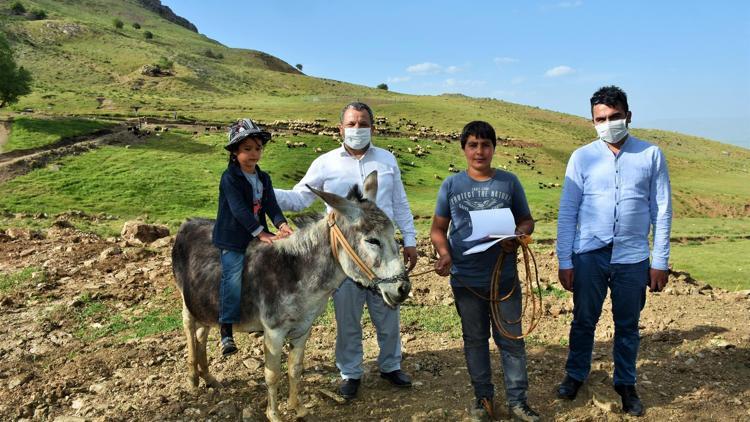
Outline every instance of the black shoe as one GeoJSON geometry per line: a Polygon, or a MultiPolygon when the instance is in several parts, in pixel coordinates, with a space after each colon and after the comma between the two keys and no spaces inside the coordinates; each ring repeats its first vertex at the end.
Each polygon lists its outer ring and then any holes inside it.
{"type": "Polygon", "coordinates": [[[566,375],[564,379],[557,389],[557,397],[562,399],[573,400],[576,398],[577,393],[583,382],[566,375]]]}
{"type": "Polygon", "coordinates": [[[354,399],[356,397],[358,389],[360,385],[360,379],[347,378],[343,380],[339,386],[339,394],[344,398],[348,400],[354,399]]]}
{"type": "Polygon", "coordinates": [[[539,414],[529,407],[526,402],[522,402],[509,406],[509,411],[511,415],[513,420],[517,421],[530,422],[537,422],[541,420],[539,414]]]}
{"type": "Polygon", "coordinates": [[[227,356],[237,352],[238,350],[235,344],[233,337],[230,336],[226,337],[222,337],[221,341],[222,349],[222,355],[227,356]]]}
{"type": "Polygon", "coordinates": [[[412,383],[411,378],[405,373],[399,369],[394,371],[388,372],[381,372],[380,375],[383,378],[387,380],[393,385],[399,387],[411,387],[412,383]]]}
{"type": "Polygon", "coordinates": [[[621,396],[622,400],[623,412],[633,416],[642,416],[644,413],[644,407],[638,396],[634,385],[615,385],[614,390],[621,396]]]}

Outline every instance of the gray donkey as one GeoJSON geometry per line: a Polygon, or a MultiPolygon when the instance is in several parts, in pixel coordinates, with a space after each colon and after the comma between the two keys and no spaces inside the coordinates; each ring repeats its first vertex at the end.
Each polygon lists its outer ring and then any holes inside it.
{"type": "MultiPolygon", "coordinates": [[[[363,183],[364,197],[355,185],[346,198],[307,187],[332,208],[330,216],[302,228],[286,239],[276,241],[271,245],[253,241],[248,248],[243,277],[241,323],[234,325],[235,332],[264,332],[265,378],[268,389],[268,404],[265,415],[272,421],[279,421],[277,394],[281,373],[281,353],[285,339],[289,337],[290,349],[288,361],[289,393],[288,407],[296,411],[297,417],[302,417],[308,412],[299,398],[299,382],[303,369],[304,348],[314,321],[325,309],[329,298],[347,276],[365,288],[377,289],[389,306],[396,306],[407,298],[411,286],[394,236],[395,232],[392,222],[375,204],[377,189],[377,172],[372,172],[363,183]]],[[[188,363],[188,382],[196,388],[201,377],[209,386],[218,387],[222,385],[209,373],[206,349],[209,330],[218,324],[221,267],[218,249],[214,247],[211,238],[214,221],[203,219],[190,219],[182,225],[177,234],[172,254],[175,279],[183,300],[183,323],[187,341],[188,363]]]]}

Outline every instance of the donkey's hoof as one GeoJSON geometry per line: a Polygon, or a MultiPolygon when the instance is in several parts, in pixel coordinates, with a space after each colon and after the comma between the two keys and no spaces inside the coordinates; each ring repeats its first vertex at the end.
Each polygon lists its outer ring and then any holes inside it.
{"type": "Polygon", "coordinates": [[[210,377],[212,378],[206,379],[206,384],[207,386],[215,389],[219,389],[223,387],[222,383],[215,379],[216,378],[210,377]]]}
{"type": "Polygon", "coordinates": [[[279,416],[277,411],[266,410],[266,415],[267,419],[271,422],[283,422],[283,421],[279,416]]]}
{"type": "Polygon", "coordinates": [[[196,377],[188,377],[186,380],[185,384],[188,389],[192,389],[194,390],[198,388],[199,386],[199,379],[196,375],[196,377]]]}
{"type": "Polygon", "coordinates": [[[309,409],[307,408],[303,405],[300,405],[295,408],[296,414],[296,419],[300,420],[305,418],[309,413],[309,409]]]}

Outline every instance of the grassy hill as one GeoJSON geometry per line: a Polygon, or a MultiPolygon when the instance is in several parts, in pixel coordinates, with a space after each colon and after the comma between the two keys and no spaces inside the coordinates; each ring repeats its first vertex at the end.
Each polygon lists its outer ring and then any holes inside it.
{"type": "MultiPolygon", "coordinates": [[[[48,17],[41,21],[7,14],[8,1],[0,5],[0,26],[11,42],[19,62],[34,74],[34,92],[9,109],[0,112],[0,117],[29,108],[34,112],[12,124],[10,144],[16,150],[26,148],[98,127],[102,123],[81,124],[81,117],[102,119],[132,117],[136,105],[141,115],[170,118],[176,114],[181,118],[225,122],[245,115],[268,122],[279,119],[324,119],[336,123],[341,106],[355,98],[370,103],[378,116],[386,116],[400,135],[376,138],[377,145],[392,145],[399,153],[407,191],[420,229],[425,230],[433,210],[435,194],[450,162],[462,169],[465,165],[457,142],[442,145],[423,137],[418,141],[432,153],[420,159],[407,151],[416,144],[407,138],[415,132],[397,123],[402,118],[442,131],[459,131],[465,123],[478,118],[492,122],[501,138],[515,140],[499,147],[494,161],[519,175],[526,189],[535,216],[540,220],[539,237],[552,239],[560,188],[540,189],[540,183],[561,183],[569,153],[596,135],[588,120],[579,117],[496,100],[471,98],[459,95],[419,96],[395,93],[347,83],[306,76],[280,59],[258,51],[230,48],[163,18],[132,0],[22,0],[27,9],[44,9],[48,17]],[[172,62],[173,76],[152,77],[141,74],[143,65],[172,62]],[[522,155],[535,162],[533,168],[515,159],[522,155]],[[42,115],[57,117],[52,122],[40,123],[42,115]],[[114,28],[113,19],[121,19],[123,28],[114,28]],[[144,37],[145,30],[154,34],[151,40],[144,37]]],[[[38,170],[0,185],[0,211],[52,214],[70,209],[117,215],[117,219],[102,224],[113,231],[122,220],[139,216],[175,226],[189,215],[214,215],[217,179],[225,165],[224,135],[172,132],[129,148],[112,146],[64,159],[54,167],[38,170]]],[[[747,182],[750,169],[750,151],[700,138],[666,131],[634,130],[635,135],[660,145],[668,157],[674,193],[675,236],[734,238],[750,231],[750,186],[747,182]]],[[[308,148],[286,149],[283,137],[269,145],[261,166],[270,171],[277,186],[291,187],[317,155],[312,148],[330,149],[337,146],[330,137],[305,134],[292,139],[306,141],[308,148]]],[[[0,227],[16,223],[8,217],[0,219],[0,227]]],[[[723,254],[720,246],[712,253],[723,254]]]]}

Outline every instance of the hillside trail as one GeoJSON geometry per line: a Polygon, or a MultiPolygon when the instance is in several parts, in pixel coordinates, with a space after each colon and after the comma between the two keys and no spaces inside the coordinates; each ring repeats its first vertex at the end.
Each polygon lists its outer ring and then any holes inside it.
{"type": "Polygon", "coordinates": [[[103,129],[90,134],[72,137],[64,138],[52,144],[42,146],[35,148],[0,153],[0,183],[29,172],[35,169],[43,167],[59,159],[72,154],[78,154],[104,145],[123,144],[132,144],[143,140],[139,136],[129,131],[124,126],[111,129],[103,129]]]}
{"type": "MultiPolygon", "coordinates": [[[[117,421],[121,420],[262,421],[267,398],[263,372],[262,336],[236,335],[240,352],[222,359],[215,329],[209,337],[210,370],[223,382],[223,388],[189,388],[186,384],[185,339],[179,326],[181,303],[171,275],[171,238],[165,238],[144,246],[117,238],[103,239],[72,228],[82,220],[102,217],[79,215],[59,215],[46,234],[12,227],[0,232],[0,273],[11,274],[33,266],[32,280],[0,290],[0,420],[117,421]],[[128,323],[146,329],[170,321],[172,329],[144,331],[140,337],[121,331],[128,323]]],[[[648,410],[642,421],[723,420],[750,420],[750,292],[726,292],[691,278],[688,273],[674,272],[664,293],[649,294],[641,321],[642,340],[638,364],[639,392],[648,410]]],[[[322,391],[335,392],[340,378],[334,363],[335,323],[331,317],[316,322],[306,348],[303,394],[311,412],[307,421],[468,421],[471,389],[463,356],[459,327],[449,325],[455,318],[451,292],[446,279],[430,274],[413,279],[413,296],[402,307],[403,369],[413,376],[413,389],[394,389],[378,376],[376,334],[366,318],[364,333],[365,373],[358,398],[342,405],[331,400],[322,391]],[[427,310],[452,314],[444,329],[429,329],[437,322],[424,320],[427,310]]],[[[529,403],[547,420],[572,421],[633,421],[620,412],[620,402],[611,387],[613,324],[608,300],[597,330],[591,377],[574,402],[556,400],[553,388],[562,378],[571,313],[570,297],[545,296],[545,316],[531,338],[526,340],[530,386],[529,403]]],[[[557,268],[550,249],[534,244],[543,283],[553,283],[557,268]]],[[[498,350],[492,346],[497,408],[501,418],[507,418],[498,350]]],[[[424,271],[433,265],[429,258],[421,255],[416,271],[424,271]]],[[[279,392],[285,399],[289,383],[284,378],[279,392]]],[[[294,420],[281,404],[285,420],[294,420]]]]}

